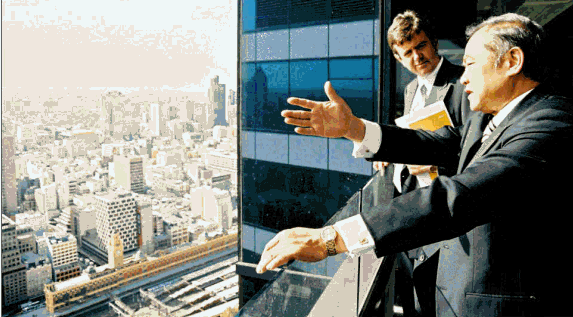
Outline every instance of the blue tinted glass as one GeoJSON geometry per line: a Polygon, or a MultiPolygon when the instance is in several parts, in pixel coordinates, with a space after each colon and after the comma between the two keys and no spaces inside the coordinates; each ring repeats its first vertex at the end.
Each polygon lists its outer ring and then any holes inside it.
{"type": "Polygon", "coordinates": [[[322,25],[320,26],[316,26],[292,29],[290,31],[290,59],[315,58],[328,57],[328,25],[322,25]]]}
{"type": "Polygon", "coordinates": [[[379,81],[379,60],[378,58],[374,58],[374,68],[373,66],[374,72],[374,84],[375,89],[378,89],[379,81]]]}
{"type": "Polygon", "coordinates": [[[359,59],[335,59],[330,61],[330,78],[351,79],[372,79],[372,58],[361,58],[359,59]]]}
{"type": "Polygon", "coordinates": [[[288,59],[289,55],[289,30],[276,30],[278,31],[257,32],[256,37],[256,57],[257,61],[284,60],[288,59]]]}
{"type": "Polygon", "coordinates": [[[257,95],[258,93],[256,79],[256,63],[243,63],[241,67],[241,87],[242,91],[241,95],[242,103],[241,101],[242,123],[243,128],[256,128],[258,125],[257,118],[255,115],[257,112],[257,95]]]}
{"type": "Polygon", "coordinates": [[[328,79],[327,60],[307,60],[305,61],[290,62],[290,76],[291,84],[290,86],[291,96],[315,100],[326,100],[326,95],[324,92],[324,84],[328,79]]]}
{"type": "Polygon", "coordinates": [[[365,21],[347,23],[331,24],[329,34],[329,55],[332,57],[341,56],[373,55],[374,51],[374,47],[373,43],[374,39],[373,32],[373,20],[365,21]]]}
{"type": "MultiPolygon", "coordinates": [[[[242,162],[243,172],[243,189],[242,193],[243,205],[243,221],[277,230],[281,230],[298,226],[316,228],[323,226],[327,220],[331,218],[333,214],[346,205],[347,201],[368,181],[369,176],[317,169],[243,158],[242,162]]],[[[350,157],[352,153],[347,153],[350,157]]]]}
{"type": "Polygon", "coordinates": [[[255,30],[256,26],[255,24],[256,18],[256,1],[254,0],[243,0],[242,5],[243,30],[244,31],[250,31],[255,30]]]}
{"type": "Polygon", "coordinates": [[[353,114],[360,118],[372,121],[376,121],[374,117],[374,107],[378,105],[375,104],[373,86],[373,80],[331,80],[331,82],[338,95],[342,97],[352,109],[353,114]]]}
{"type": "Polygon", "coordinates": [[[259,100],[260,108],[259,114],[261,124],[258,130],[273,131],[280,131],[293,130],[285,124],[283,119],[280,114],[282,110],[287,109],[286,99],[288,98],[288,62],[274,62],[272,63],[257,63],[261,74],[257,78],[257,84],[259,88],[259,95],[262,99],[259,100]]]}
{"type": "Polygon", "coordinates": [[[289,164],[294,165],[317,168],[327,169],[327,158],[328,154],[327,145],[327,138],[322,138],[309,136],[295,135],[289,135],[289,164]]]}

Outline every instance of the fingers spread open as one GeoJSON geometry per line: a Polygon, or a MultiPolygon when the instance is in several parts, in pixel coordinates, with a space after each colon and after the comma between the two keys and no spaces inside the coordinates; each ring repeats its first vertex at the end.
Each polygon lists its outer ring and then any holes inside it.
{"type": "Polygon", "coordinates": [[[313,136],[317,134],[316,133],[314,129],[310,127],[309,128],[305,128],[297,127],[294,131],[299,134],[304,135],[309,135],[313,136]]]}
{"type": "Polygon", "coordinates": [[[288,103],[294,105],[309,109],[312,109],[318,105],[319,105],[319,102],[314,101],[306,99],[293,97],[291,97],[287,99],[287,101],[288,103]]]}
{"type": "Polygon", "coordinates": [[[330,101],[339,101],[342,99],[336,92],[332,86],[333,85],[329,82],[331,81],[327,81],[324,86],[325,92],[330,101]]]}
{"type": "Polygon", "coordinates": [[[309,120],[295,119],[291,118],[287,118],[283,121],[286,123],[290,125],[294,125],[302,127],[310,127],[311,125],[311,121],[309,120]]]}
{"type": "Polygon", "coordinates": [[[293,110],[283,110],[280,115],[286,118],[306,119],[310,119],[312,115],[311,112],[307,111],[293,110]]]}

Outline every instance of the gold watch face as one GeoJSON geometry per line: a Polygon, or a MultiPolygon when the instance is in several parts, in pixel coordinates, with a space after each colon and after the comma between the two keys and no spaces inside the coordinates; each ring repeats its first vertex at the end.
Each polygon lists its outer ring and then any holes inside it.
{"type": "Polygon", "coordinates": [[[327,227],[329,228],[325,228],[321,233],[321,238],[322,236],[323,240],[328,241],[334,240],[336,237],[336,231],[331,227],[327,227]]]}

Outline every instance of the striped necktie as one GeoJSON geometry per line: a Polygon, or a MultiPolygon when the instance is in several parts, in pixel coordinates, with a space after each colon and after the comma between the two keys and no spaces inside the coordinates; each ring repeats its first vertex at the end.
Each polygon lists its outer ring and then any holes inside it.
{"type": "Polygon", "coordinates": [[[484,130],[483,135],[481,140],[483,144],[486,140],[487,140],[494,130],[495,130],[496,126],[493,121],[493,117],[489,122],[484,130]]]}

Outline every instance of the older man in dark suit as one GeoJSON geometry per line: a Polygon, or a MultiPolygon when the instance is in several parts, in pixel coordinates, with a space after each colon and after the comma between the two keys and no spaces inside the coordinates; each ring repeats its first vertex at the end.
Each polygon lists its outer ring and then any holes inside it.
{"type": "Polygon", "coordinates": [[[567,288],[573,281],[573,274],[567,265],[562,245],[570,240],[567,216],[570,200],[567,186],[562,186],[561,180],[571,180],[570,157],[566,152],[573,140],[573,112],[571,100],[553,95],[542,83],[544,35],[541,26],[525,17],[513,13],[491,18],[468,30],[468,39],[464,59],[465,71],[462,77],[472,110],[477,111],[463,127],[445,127],[434,132],[410,130],[376,124],[358,119],[327,82],[325,86],[330,102],[317,102],[296,98],[288,99],[291,104],[302,106],[311,111],[284,111],[285,123],[299,126],[294,130],[300,134],[330,137],[344,137],[359,143],[367,142],[370,136],[380,140],[376,147],[367,149],[370,159],[417,164],[436,164],[458,159],[458,174],[452,177],[439,176],[429,187],[418,189],[394,199],[388,204],[320,229],[296,228],[282,231],[266,245],[257,272],[275,268],[291,260],[318,261],[331,254],[348,251],[356,254],[373,247],[378,257],[438,242],[439,251],[422,256],[414,272],[414,279],[427,278],[428,270],[421,269],[427,264],[438,268],[435,277],[437,291],[434,298],[420,297],[421,301],[434,300],[437,316],[539,316],[570,315],[571,310],[567,288]]]}

